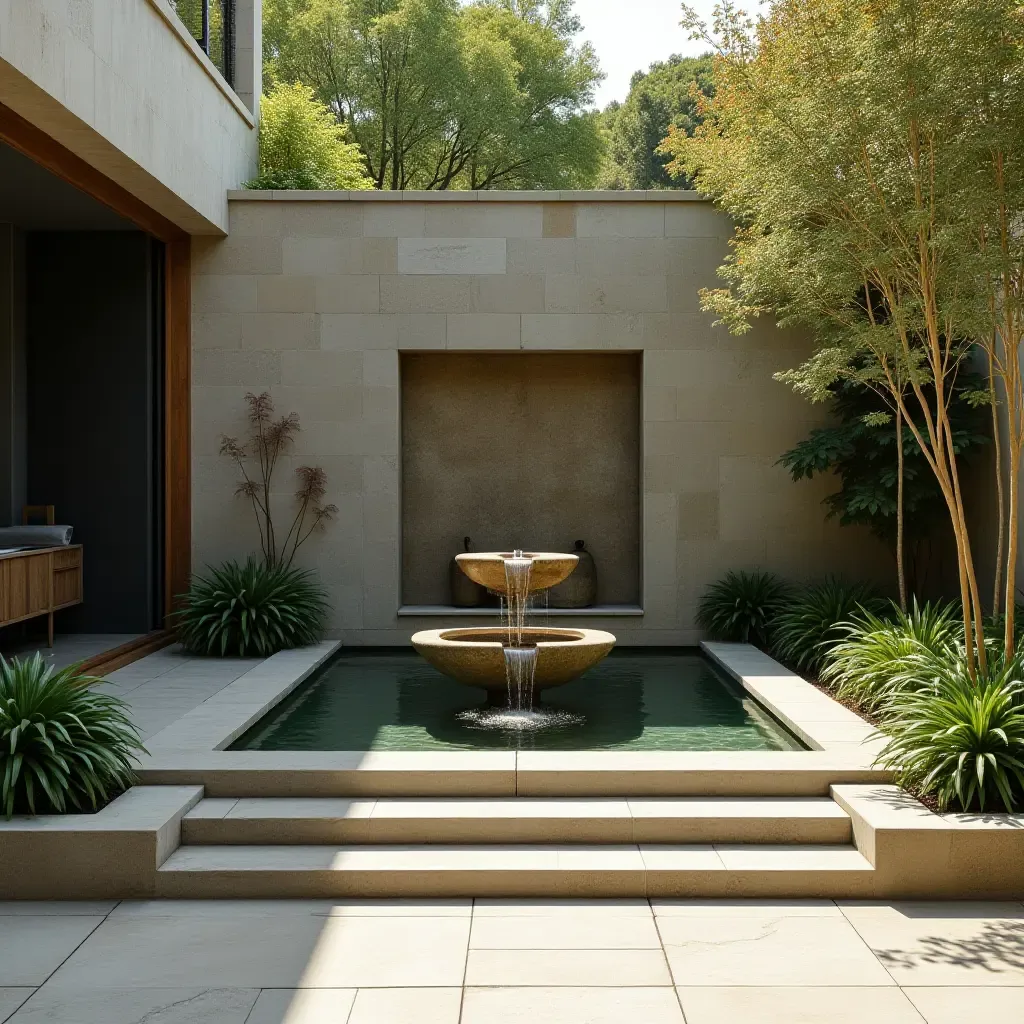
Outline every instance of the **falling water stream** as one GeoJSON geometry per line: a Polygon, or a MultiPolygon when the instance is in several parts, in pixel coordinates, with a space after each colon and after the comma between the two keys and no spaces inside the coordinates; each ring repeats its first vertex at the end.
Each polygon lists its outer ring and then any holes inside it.
{"type": "Polygon", "coordinates": [[[501,598],[501,614],[507,639],[503,647],[507,689],[507,706],[503,709],[490,707],[464,712],[457,717],[479,728],[524,731],[576,724],[583,721],[582,716],[535,706],[534,697],[538,647],[524,641],[527,615],[530,607],[530,578],[533,558],[517,548],[511,556],[503,558],[507,593],[501,598]]]}

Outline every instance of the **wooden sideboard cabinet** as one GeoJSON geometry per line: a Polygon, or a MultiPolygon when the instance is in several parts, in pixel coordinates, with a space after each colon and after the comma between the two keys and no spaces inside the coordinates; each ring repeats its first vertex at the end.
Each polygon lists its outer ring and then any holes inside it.
{"type": "Polygon", "coordinates": [[[5,626],[44,615],[48,616],[48,644],[52,648],[54,636],[54,612],[81,603],[83,599],[83,545],[70,545],[61,547],[21,550],[0,555],[0,626],[5,626]]]}

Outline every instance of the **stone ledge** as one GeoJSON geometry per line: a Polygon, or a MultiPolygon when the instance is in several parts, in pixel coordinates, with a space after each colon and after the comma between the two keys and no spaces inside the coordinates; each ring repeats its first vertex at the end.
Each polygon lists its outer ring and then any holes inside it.
{"type": "Polygon", "coordinates": [[[202,786],[136,786],[95,814],[20,816],[0,823],[0,899],[75,899],[153,897],[156,893],[156,871],[180,844],[181,818],[203,798],[202,786]]]}
{"type": "Polygon", "coordinates": [[[399,190],[258,190],[235,189],[228,191],[228,200],[235,202],[255,201],[332,202],[344,201],[395,202],[469,202],[502,203],[526,202],[537,203],[567,202],[578,203],[640,202],[668,203],[685,202],[711,204],[712,200],[690,190],[538,190],[534,191],[466,190],[433,190],[427,191],[399,190]]]}
{"type": "MultiPolygon", "coordinates": [[[[702,650],[774,716],[813,750],[831,751],[846,750],[859,759],[865,769],[872,767],[884,743],[873,726],[814,686],[750,644],[710,642],[704,641],[701,645],[702,650]]],[[[891,779],[891,773],[882,773],[884,778],[891,779]]]]}
{"type": "Polygon", "coordinates": [[[975,898],[1014,899],[1024,898],[1024,815],[999,813],[937,814],[893,785],[839,785],[832,786],[833,799],[851,816],[856,847],[873,864],[877,872],[876,893],[879,897],[975,898]]]}

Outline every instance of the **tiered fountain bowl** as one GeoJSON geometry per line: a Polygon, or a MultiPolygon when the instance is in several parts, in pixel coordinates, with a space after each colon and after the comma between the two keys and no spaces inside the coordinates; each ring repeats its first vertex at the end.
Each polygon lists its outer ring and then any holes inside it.
{"type": "MultiPolygon", "coordinates": [[[[415,649],[439,671],[459,682],[493,691],[505,691],[508,685],[504,650],[509,644],[509,630],[505,625],[420,631],[410,639],[415,649]]],[[[526,626],[517,637],[518,646],[536,647],[537,655],[533,687],[548,688],[569,682],[603,659],[615,645],[616,637],[605,631],[589,629],[567,629],[526,626]]],[[[456,561],[469,578],[508,600],[505,561],[513,558],[513,552],[474,553],[459,554],[456,561]]],[[[569,576],[578,563],[577,555],[540,552],[523,552],[521,557],[531,559],[528,590],[534,593],[553,587],[569,576]]]]}

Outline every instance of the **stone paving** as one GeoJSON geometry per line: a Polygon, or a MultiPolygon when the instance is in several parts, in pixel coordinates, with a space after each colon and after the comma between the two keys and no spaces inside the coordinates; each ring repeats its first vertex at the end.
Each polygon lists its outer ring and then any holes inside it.
{"type": "Polygon", "coordinates": [[[139,728],[144,741],[167,727],[262,662],[263,658],[208,658],[189,656],[176,645],[158,651],[109,674],[105,687],[106,691],[122,697],[130,707],[133,719],[139,728]]]}
{"type": "Polygon", "coordinates": [[[0,904],[0,1020],[18,1024],[563,1024],[959,1024],[1021,1020],[1024,1015],[1024,903],[835,903],[828,901],[455,901],[428,902],[245,901],[0,904]]]}

